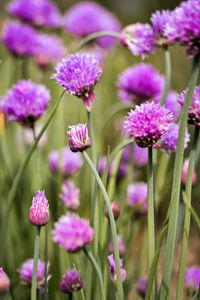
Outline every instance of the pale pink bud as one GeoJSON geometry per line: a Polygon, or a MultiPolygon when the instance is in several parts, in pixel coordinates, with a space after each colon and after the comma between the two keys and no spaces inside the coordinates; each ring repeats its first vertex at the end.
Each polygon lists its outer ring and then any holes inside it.
{"type": "MultiPolygon", "coordinates": [[[[186,185],[187,175],[189,164],[189,159],[186,159],[184,162],[182,172],[182,176],[181,178],[182,184],[186,185]]],[[[192,184],[195,184],[197,179],[196,173],[194,168],[193,170],[192,175],[192,184]]]]}
{"type": "Polygon", "coordinates": [[[50,216],[49,211],[48,200],[46,199],[44,191],[43,192],[39,191],[38,191],[32,201],[32,205],[30,209],[29,218],[30,221],[33,225],[38,226],[42,226],[48,223],[49,221],[50,216]]]}

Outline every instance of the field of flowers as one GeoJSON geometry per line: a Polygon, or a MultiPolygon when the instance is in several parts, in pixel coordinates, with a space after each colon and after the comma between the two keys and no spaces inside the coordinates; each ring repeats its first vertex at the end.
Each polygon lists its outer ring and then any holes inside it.
{"type": "Polygon", "coordinates": [[[84,1],[70,5],[66,4],[65,11],[59,8],[59,2],[48,0],[11,0],[2,5],[0,44],[0,165],[0,298],[7,300],[57,300],[61,299],[86,300],[131,300],[200,299],[200,245],[199,172],[200,146],[199,130],[200,124],[200,93],[199,76],[200,54],[200,0],[181,1],[173,10],[156,10],[146,17],[146,23],[139,19],[127,24],[125,16],[118,16],[98,2],[84,1]]]}

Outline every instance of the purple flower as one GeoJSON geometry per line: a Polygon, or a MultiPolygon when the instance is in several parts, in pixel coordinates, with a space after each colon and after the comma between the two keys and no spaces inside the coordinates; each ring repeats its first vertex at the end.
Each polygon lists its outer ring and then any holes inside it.
{"type": "Polygon", "coordinates": [[[40,84],[36,84],[29,80],[18,81],[7,93],[4,99],[3,105],[3,109],[5,113],[10,119],[18,122],[24,126],[28,126],[31,127],[38,118],[44,113],[50,99],[50,95],[46,87],[40,84]]]}
{"type": "Polygon", "coordinates": [[[48,200],[46,199],[44,191],[43,192],[39,191],[38,191],[32,201],[32,205],[30,209],[29,216],[30,223],[36,226],[41,226],[46,225],[49,221],[50,216],[49,211],[49,209],[48,200]]]}
{"type": "Polygon", "coordinates": [[[66,206],[68,208],[72,210],[77,210],[80,204],[79,198],[80,190],[77,188],[75,186],[73,182],[69,180],[66,180],[62,185],[62,194],[60,194],[60,197],[66,206]]]}
{"type": "Polygon", "coordinates": [[[184,282],[186,287],[188,288],[192,286],[195,292],[196,291],[197,291],[199,287],[200,283],[200,267],[198,266],[192,266],[194,267],[187,268],[185,274],[184,282]]]}
{"type": "Polygon", "coordinates": [[[130,110],[129,114],[124,123],[124,127],[128,134],[134,137],[136,143],[141,147],[151,147],[160,140],[163,134],[167,131],[172,120],[172,113],[164,107],[160,106],[160,104],[156,104],[153,102],[147,102],[140,105],[141,106],[136,106],[135,110],[130,110]]]}
{"type": "Polygon", "coordinates": [[[6,273],[3,270],[3,268],[0,268],[0,295],[4,295],[8,292],[10,285],[10,280],[6,273]]]}
{"type": "Polygon", "coordinates": [[[166,24],[170,21],[171,15],[171,14],[169,10],[164,10],[160,11],[156,11],[156,12],[152,14],[151,19],[153,29],[154,39],[154,43],[159,46],[167,45],[170,43],[167,39],[164,32],[166,24]]]}
{"type": "Polygon", "coordinates": [[[49,0],[13,0],[12,2],[7,5],[7,11],[11,14],[26,22],[30,22],[32,24],[37,26],[52,27],[57,27],[61,26],[62,22],[62,18],[55,4],[55,1],[54,3],[49,0]]]}
{"type": "Polygon", "coordinates": [[[124,28],[121,35],[121,41],[133,54],[137,56],[140,55],[143,59],[155,50],[154,41],[153,31],[150,25],[148,24],[143,24],[137,23],[135,24],[129,25],[124,28]]]}
{"type": "Polygon", "coordinates": [[[53,150],[52,153],[51,151],[48,157],[48,161],[50,170],[54,173],[57,173],[59,168],[59,152],[57,150],[53,150]]]}
{"type": "MultiPolygon", "coordinates": [[[[106,156],[102,156],[99,161],[99,165],[98,170],[100,176],[102,177],[104,173],[106,166],[107,162],[107,158],[106,156]]],[[[111,174],[112,168],[112,164],[113,166],[112,162],[111,162],[108,168],[108,180],[111,174]]]]}
{"type": "MultiPolygon", "coordinates": [[[[188,122],[189,124],[193,124],[198,127],[200,127],[200,91],[200,85],[195,87],[193,96],[191,104],[189,109],[188,122]]],[[[187,88],[186,90],[182,92],[179,96],[178,100],[182,108],[183,108],[184,103],[187,92],[187,88]]]]}
{"type": "MultiPolygon", "coordinates": [[[[108,256],[109,266],[109,272],[110,278],[115,284],[117,281],[117,279],[116,270],[114,258],[112,253],[111,255],[108,256]]],[[[126,271],[123,267],[123,262],[121,258],[120,260],[120,268],[121,272],[122,282],[124,282],[126,278],[126,271]]]]}
{"type": "Polygon", "coordinates": [[[83,283],[82,279],[80,275],[76,270],[73,269],[69,269],[61,279],[60,282],[60,289],[61,289],[63,293],[67,293],[68,294],[72,293],[81,289],[83,285],[83,283]]]}
{"type": "Polygon", "coordinates": [[[181,3],[179,7],[175,8],[175,9],[172,13],[170,21],[166,25],[165,31],[165,35],[171,43],[178,41],[181,45],[185,45],[188,49],[188,55],[195,55],[199,53],[200,47],[200,21],[199,23],[200,15],[200,9],[199,0],[188,0],[190,1],[185,1],[181,3]]]}
{"type": "Polygon", "coordinates": [[[147,184],[143,182],[139,182],[137,183],[128,185],[127,190],[127,199],[128,205],[130,205],[132,207],[139,207],[141,212],[143,213],[147,212],[147,184]]]}
{"type": "MultiPolygon", "coordinates": [[[[166,150],[170,150],[174,152],[176,152],[178,139],[179,131],[180,124],[171,123],[169,128],[158,143],[160,147],[166,150]]],[[[190,136],[187,130],[186,132],[184,146],[184,148],[187,148],[187,146],[190,140],[190,136]]]]}
{"type": "Polygon", "coordinates": [[[2,41],[10,52],[15,55],[21,57],[34,55],[36,50],[37,44],[37,34],[35,30],[31,27],[29,25],[21,24],[17,22],[9,21],[4,25],[3,32],[1,38],[2,41]]]}
{"type": "MultiPolygon", "coordinates": [[[[20,145],[23,144],[24,144],[30,147],[31,146],[32,146],[34,142],[34,138],[32,129],[30,128],[18,128],[18,130],[16,134],[17,141],[20,145]]],[[[47,142],[47,138],[48,136],[47,131],[45,131],[40,140],[38,144],[38,147],[41,149],[43,149],[45,146],[47,142]]],[[[34,129],[35,129],[36,136],[37,136],[42,128],[41,124],[37,124],[37,122],[34,129]]]]}
{"type": "Polygon", "coordinates": [[[54,224],[53,237],[53,241],[57,243],[63,248],[69,252],[77,252],[87,244],[92,242],[94,235],[94,231],[92,227],[91,228],[88,221],[84,219],[80,219],[77,215],[67,213],[67,214],[63,216],[54,224]]]}
{"type": "Polygon", "coordinates": [[[68,133],[69,142],[69,146],[72,152],[82,152],[86,150],[87,148],[91,147],[91,140],[88,134],[87,124],[77,124],[79,125],[69,126],[70,130],[70,131],[66,132],[68,133]]]}
{"type": "MultiPolygon", "coordinates": [[[[20,269],[16,270],[19,272],[22,283],[26,285],[31,285],[32,281],[33,269],[33,259],[29,259],[23,263],[20,269]]],[[[44,263],[39,260],[38,259],[37,272],[37,288],[40,289],[42,288],[40,287],[44,284],[45,276],[45,263],[44,263]]],[[[47,265],[47,274],[48,274],[49,266],[49,262],[47,265]]],[[[47,275],[47,280],[48,280],[52,277],[50,276],[52,275],[47,275]]]]}
{"type": "Polygon", "coordinates": [[[134,144],[133,153],[133,159],[134,163],[137,167],[141,167],[147,164],[148,160],[148,149],[146,148],[142,148],[138,146],[136,145],[138,144],[134,144]]]}
{"type": "MultiPolygon", "coordinates": [[[[189,164],[189,159],[185,159],[184,163],[183,164],[182,174],[181,181],[183,185],[186,185],[187,177],[188,170],[189,164]]],[[[193,169],[192,174],[192,185],[194,185],[195,184],[197,180],[197,176],[195,170],[196,169],[193,169]]]]}
{"type": "Polygon", "coordinates": [[[164,85],[164,77],[157,72],[151,65],[147,64],[141,63],[127,69],[120,75],[118,81],[119,95],[122,101],[140,103],[160,96],[164,85]]]}
{"type": "Polygon", "coordinates": [[[95,100],[95,96],[93,90],[95,85],[99,80],[101,73],[102,75],[102,71],[99,66],[99,62],[94,56],[82,53],[82,54],[69,55],[68,57],[64,59],[57,65],[56,69],[57,73],[56,73],[51,77],[56,79],[58,84],[64,87],[67,92],[78,97],[81,97],[88,111],[91,111],[93,102],[95,100]]]}
{"type": "Polygon", "coordinates": [[[62,151],[62,159],[61,168],[65,176],[69,176],[74,174],[75,173],[79,170],[83,163],[81,155],[78,153],[73,153],[69,148],[65,147],[62,151]]]}
{"type": "MultiPolygon", "coordinates": [[[[120,235],[117,236],[117,240],[119,251],[119,255],[122,256],[125,254],[126,248],[122,241],[122,239],[120,235]]],[[[114,253],[114,251],[113,242],[111,241],[109,245],[109,252],[110,254],[114,253]]]]}
{"type": "Polygon", "coordinates": [[[37,46],[35,50],[35,58],[40,67],[44,68],[48,66],[49,65],[54,65],[63,57],[65,50],[64,51],[64,46],[62,40],[57,37],[58,36],[43,34],[38,34],[37,39],[37,46]]]}
{"type": "Polygon", "coordinates": [[[138,293],[142,298],[142,299],[146,299],[145,298],[147,287],[148,281],[147,277],[141,277],[140,279],[139,277],[136,287],[136,289],[138,293]]]}
{"type": "MultiPolygon", "coordinates": [[[[120,32],[120,24],[115,16],[100,5],[95,2],[82,2],[75,5],[66,13],[65,18],[65,22],[64,26],[68,32],[79,37],[84,37],[92,33],[101,31],[105,31],[120,32]]],[[[110,37],[102,37],[95,40],[96,43],[103,48],[109,48],[116,42],[116,38],[110,37]]]]}
{"type": "Polygon", "coordinates": [[[179,117],[180,113],[180,106],[178,102],[178,97],[177,93],[173,91],[169,91],[167,95],[165,103],[165,107],[173,113],[173,119],[175,120],[179,117]]]}

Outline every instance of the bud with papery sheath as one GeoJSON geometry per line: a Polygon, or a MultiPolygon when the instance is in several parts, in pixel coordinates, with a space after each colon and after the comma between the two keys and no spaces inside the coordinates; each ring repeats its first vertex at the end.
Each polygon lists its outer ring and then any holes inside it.
{"type": "Polygon", "coordinates": [[[91,147],[91,140],[89,136],[88,137],[88,132],[87,125],[85,124],[77,124],[79,125],[69,126],[70,130],[69,132],[68,130],[69,146],[72,152],[81,152],[85,150],[90,147],[91,147]]]}
{"type": "Polygon", "coordinates": [[[48,200],[46,199],[44,191],[43,192],[39,191],[38,191],[32,201],[32,205],[30,209],[29,217],[30,223],[36,226],[42,226],[48,223],[49,221],[50,216],[49,209],[48,200]]]}

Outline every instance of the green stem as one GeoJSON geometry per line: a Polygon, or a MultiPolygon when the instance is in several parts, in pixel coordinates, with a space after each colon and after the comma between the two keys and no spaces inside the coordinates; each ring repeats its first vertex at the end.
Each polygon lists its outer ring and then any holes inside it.
{"type": "Polygon", "coordinates": [[[104,37],[108,36],[113,37],[120,39],[121,36],[120,33],[107,31],[99,31],[101,32],[96,32],[89,35],[82,39],[78,45],[75,50],[75,52],[78,52],[83,46],[92,41],[95,39],[99,38],[100,37],[104,37]]]}
{"type": "Polygon", "coordinates": [[[166,100],[166,97],[170,87],[171,75],[171,68],[170,53],[167,45],[165,48],[164,46],[165,63],[165,81],[164,90],[163,88],[160,104],[163,105],[164,105],[166,100]]]}
{"type": "MultiPolygon", "coordinates": [[[[106,296],[105,295],[103,281],[101,271],[94,257],[90,251],[85,248],[83,248],[84,252],[90,261],[94,269],[95,270],[98,277],[99,285],[100,289],[101,297],[102,300],[106,300],[106,296]]],[[[89,288],[91,288],[90,286],[89,288]]]]}
{"type": "Polygon", "coordinates": [[[170,288],[170,283],[173,263],[173,259],[175,246],[175,241],[177,225],[178,213],[181,179],[182,169],[184,150],[184,145],[185,135],[187,123],[188,113],[193,94],[196,82],[198,77],[199,67],[200,53],[194,57],[190,79],[187,92],[181,117],[177,149],[176,153],[174,169],[172,190],[171,195],[172,208],[170,213],[169,226],[166,247],[163,272],[160,295],[160,299],[166,299],[170,288]]]}
{"type": "Polygon", "coordinates": [[[68,300],[73,300],[73,295],[74,294],[70,293],[68,295],[68,300]]]}
{"type": "Polygon", "coordinates": [[[44,256],[45,266],[44,279],[45,277],[44,286],[44,300],[48,300],[48,283],[47,279],[48,275],[48,225],[46,225],[45,228],[45,247],[44,256]]]}
{"type": "Polygon", "coordinates": [[[63,92],[56,103],[49,117],[46,121],[37,137],[20,167],[15,177],[6,202],[6,206],[2,222],[0,240],[1,249],[0,258],[0,265],[3,265],[3,262],[5,251],[7,234],[9,219],[10,214],[13,203],[18,187],[19,183],[32,155],[34,152],[40,139],[51,121],[56,111],[64,92],[63,92]]]}
{"type": "MultiPolygon", "coordinates": [[[[151,264],[152,264],[155,253],[155,237],[154,218],[154,206],[153,187],[153,151],[152,147],[149,147],[148,150],[148,195],[147,199],[148,205],[147,215],[148,225],[148,269],[150,272],[151,264]]],[[[154,299],[155,291],[155,285],[152,290],[151,297],[150,299],[154,299]]]]}
{"type": "Polygon", "coordinates": [[[40,237],[40,232],[41,228],[39,225],[37,228],[37,232],[35,240],[34,253],[33,271],[32,279],[31,294],[31,300],[36,300],[37,292],[37,277],[38,259],[39,255],[40,237]]]}
{"type": "Polygon", "coordinates": [[[83,155],[89,166],[92,172],[95,177],[103,195],[108,211],[111,229],[113,243],[114,251],[114,255],[116,268],[117,282],[117,287],[119,295],[119,300],[123,300],[123,289],[122,282],[120,265],[119,256],[119,252],[117,240],[117,235],[115,222],[113,214],[110,203],[110,201],[105,188],[98,173],[96,169],[86,152],[87,151],[83,151],[83,155]]]}
{"type": "MultiPolygon", "coordinates": [[[[177,291],[177,295],[176,299],[178,300],[182,300],[183,294],[184,280],[186,264],[186,260],[188,244],[190,225],[190,217],[191,217],[189,209],[185,209],[184,224],[183,236],[181,253],[179,269],[179,273],[177,291]]],[[[192,148],[190,152],[189,164],[188,168],[186,184],[186,196],[187,202],[190,207],[191,203],[192,183],[192,175],[194,167],[195,157],[196,151],[199,132],[199,128],[195,126],[195,131],[193,139],[192,148]]]]}
{"type": "Polygon", "coordinates": [[[188,204],[187,198],[185,193],[184,191],[182,192],[183,198],[184,204],[185,204],[187,208],[190,212],[191,213],[195,223],[196,224],[199,235],[200,235],[200,220],[197,214],[192,206],[188,204]]]}
{"type": "Polygon", "coordinates": [[[93,125],[92,114],[91,112],[87,112],[88,114],[88,120],[90,132],[91,139],[92,145],[92,159],[94,164],[96,164],[96,147],[95,138],[94,129],[93,125]]]}

